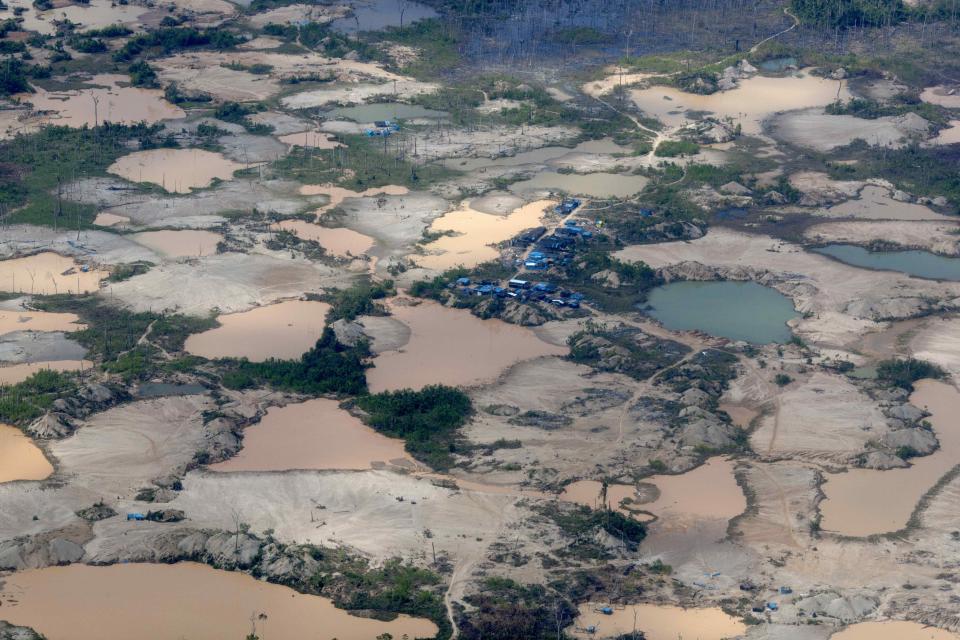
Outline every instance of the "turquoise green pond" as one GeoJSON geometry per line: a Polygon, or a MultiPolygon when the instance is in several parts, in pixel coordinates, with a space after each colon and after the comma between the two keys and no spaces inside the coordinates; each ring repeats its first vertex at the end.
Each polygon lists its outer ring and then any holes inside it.
{"type": "Polygon", "coordinates": [[[796,58],[792,57],[781,57],[767,60],[756,65],[761,69],[770,72],[781,72],[792,66],[796,66],[798,62],[796,58]]]}
{"type": "Polygon", "coordinates": [[[420,118],[443,118],[449,115],[444,112],[425,108],[421,106],[402,103],[374,103],[355,106],[337,108],[323,114],[330,119],[344,119],[362,123],[370,123],[380,120],[396,120],[420,118]]]}
{"type": "Polygon", "coordinates": [[[865,268],[896,271],[921,278],[956,281],[960,281],[960,258],[951,258],[920,250],[894,251],[870,251],[857,245],[833,244],[813,249],[814,252],[829,256],[850,265],[865,268]]]}
{"type": "Polygon", "coordinates": [[[786,343],[793,335],[786,323],[798,315],[790,299],[773,289],[751,282],[707,281],[682,281],[667,284],[652,290],[648,298],[649,308],[644,311],[671,330],[699,330],[714,336],[757,344],[786,343]]]}

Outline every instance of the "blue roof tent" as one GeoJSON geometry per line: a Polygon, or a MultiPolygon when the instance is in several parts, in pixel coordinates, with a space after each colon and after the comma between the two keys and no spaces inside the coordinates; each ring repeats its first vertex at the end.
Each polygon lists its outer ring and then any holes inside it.
{"type": "Polygon", "coordinates": [[[581,205],[581,200],[574,198],[565,198],[560,204],[555,207],[555,211],[560,214],[570,214],[581,205]]]}
{"type": "Polygon", "coordinates": [[[456,280],[456,284],[459,286],[469,286],[471,282],[470,278],[465,277],[461,277],[456,280]]]}

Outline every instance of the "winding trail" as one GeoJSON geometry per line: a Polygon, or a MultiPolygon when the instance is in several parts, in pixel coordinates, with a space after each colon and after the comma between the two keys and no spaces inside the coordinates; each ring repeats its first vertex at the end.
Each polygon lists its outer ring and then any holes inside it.
{"type": "Polygon", "coordinates": [[[750,54],[754,53],[764,44],[789,32],[797,28],[800,24],[800,20],[796,15],[792,13],[787,6],[783,10],[785,14],[794,20],[794,24],[783,30],[762,40],[753,46],[749,51],[750,54]]]}

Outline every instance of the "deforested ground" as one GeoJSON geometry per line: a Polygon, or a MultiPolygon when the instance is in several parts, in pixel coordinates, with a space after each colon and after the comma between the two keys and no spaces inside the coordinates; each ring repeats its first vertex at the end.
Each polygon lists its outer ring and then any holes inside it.
{"type": "Polygon", "coordinates": [[[950,1],[548,2],[426,0],[90,2],[0,1],[0,639],[4,639],[143,638],[589,638],[826,640],[960,638],[958,558],[960,339],[960,182],[960,15],[950,1]]]}

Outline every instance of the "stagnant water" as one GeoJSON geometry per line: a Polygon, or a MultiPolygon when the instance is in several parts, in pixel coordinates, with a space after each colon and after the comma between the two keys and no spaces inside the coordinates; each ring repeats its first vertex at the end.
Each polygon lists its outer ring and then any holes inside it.
{"type": "Polygon", "coordinates": [[[825,498],[819,505],[823,530],[850,536],[867,536],[895,531],[904,527],[921,497],[945,474],[956,465],[960,455],[960,428],[954,419],[960,412],[960,393],[953,386],[940,382],[927,380],[917,383],[910,400],[915,407],[928,409],[932,415],[927,418],[932,424],[941,447],[931,455],[912,459],[911,467],[891,470],[852,469],[844,473],[826,474],[826,481],[822,488],[825,498]]]}
{"type": "Polygon", "coordinates": [[[448,113],[422,107],[418,105],[413,105],[402,103],[372,103],[355,106],[337,108],[323,114],[331,119],[346,119],[361,123],[370,123],[382,120],[397,120],[423,118],[430,118],[437,119],[447,117],[448,113]]]}
{"type": "Polygon", "coordinates": [[[136,233],[128,237],[134,241],[167,257],[177,258],[182,257],[197,257],[211,255],[216,253],[218,244],[223,240],[223,236],[214,232],[199,230],[167,230],[136,233]]]}
{"type": "Polygon", "coordinates": [[[55,313],[39,311],[21,310],[12,311],[0,310],[0,335],[11,332],[18,331],[61,331],[68,332],[82,329],[86,325],[78,324],[79,318],[73,313],[55,313]]]}
{"type": "Polygon", "coordinates": [[[332,135],[321,131],[308,131],[276,136],[279,141],[291,146],[298,146],[319,149],[331,149],[343,146],[342,144],[334,140],[332,135]]]}
{"type": "Polygon", "coordinates": [[[17,428],[0,423],[0,483],[21,480],[42,480],[50,476],[53,472],[53,467],[38,447],[17,428]]]}
{"type": "Polygon", "coordinates": [[[107,272],[91,268],[85,271],[73,259],[50,252],[44,252],[27,257],[0,261],[0,291],[45,295],[61,293],[87,293],[99,290],[99,282],[108,276],[107,272]]]}
{"type": "Polygon", "coordinates": [[[233,458],[209,467],[220,472],[319,469],[360,470],[381,467],[387,464],[412,468],[416,466],[404,451],[404,441],[383,436],[340,407],[338,401],[327,399],[314,399],[306,402],[279,407],[270,408],[262,420],[244,431],[243,449],[233,458]]]}
{"type": "Polygon", "coordinates": [[[118,85],[129,82],[129,76],[104,74],[95,76],[88,82],[91,86],[69,91],[46,91],[42,88],[31,94],[20,94],[16,97],[22,102],[30,102],[35,110],[52,112],[49,118],[50,124],[79,128],[85,126],[93,127],[97,123],[102,124],[107,121],[119,124],[133,124],[141,121],[150,124],[169,119],[185,118],[185,111],[164,100],[164,91],[157,89],[147,89],[118,85]]]}
{"type": "Polygon", "coordinates": [[[261,362],[270,358],[285,359],[297,359],[314,345],[322,333],[329,304],[312,301],[286,301],[239,313],[224,315],[217,318],[221,326],[189,337],[185,344],[185,350],[189,353],[211,359],[227,357],[245,358],[255,362],[261,362]]]}
{"type": "Polygon", "coordinates": [[[510,186],[510,190],[516,193],[527,193],[547,190],[597,198],[626,198],[642,191],[649,181],[646,177],[638,175],[617,174],[600,172],[585,174],[564,173],[545,171],[537,174],[532,178],[514,183],[510,186]]]}
{"type": "Polygon", "coordinates": [[[586,603],[580,605],[573,636],[580,638],[611,638],[641,630],[646,640],[675,640],[679,639],[718,640],[740,636],[747,631],[746,625],[717,607],[685,609],[671,605],[638,604],[615,609],[610,616],[597,610],[608,605],[604,603],[586,603]],[[587,630],[591,627],[596,628],[596,634],[587,630]]]}
{"type": "Polygon", "coordinates": [[[330,228],[301,220],[284,220],[271,227],[276,230],[285,230],[293,233],[302,239],[315,241],[330,253],[339,256],[360,256],[368,252],[374,245],[374,240],[370,237],[347,228],[330,228]]]}
{"type": "MultiPolygon", "coordinates": [[[[687,520],[714,519],[727,520],[741,514],[746,508],[746,500],[741,489],[735,480],[733,462],[722,458],[712,458],[703,465],[686,473],[675,475],[657,475],[643,480],[639,491],[635,485],[617,484],[609,485],[607,493],[608,505],[624,514],[642,520],[651,519],[644,512],[652,513],[668,525],[680,525],[687,520]]],[[[596,508],[600,506],[599,497],[602,483],[595,481],[581,481],[567,485],[560,499],[596,508]]]]}
{"type": "Polygon", "coordinates": [[[672,330],[698,330],[715,336],[759,344],[788,342],[792,334],[786,322],[798,315],[790,299],[775,290],[753,282],[711,281],[681,281],[667,284],[653,289],[648,298],[650,308],[645,311],[672,330]]]}
{"type": "Polygon", "coordinates": [[[195,188],[204,188],[210,186],[214,179],[229,180],[233,178],[234,172],[246,166],[232,161],[221,154],[200,149],[177,149],[155,149],[137,152],[121,157],[108,168],[109,172],[136,183],[148,182],[158,185],[168,192],[175,193],[188,193],[195,188]]]}
{"type": "Polygon", "coordinates": [[[669,86],[652,86],[646,89],[633,90],[630,95],[636,106],[649,115],[658,119],[669,127],[675,127],[692,120],[686,112],[709,112],[719,119],[732,118],[736,124],[741,124],[744,135],[759,134],[762,130],[762,122],[774,113],[828,105],[838,99],[848,99],[850,95],[845,82],[805,74],[801,76],[772,77],[758,76],[743,80],[734,89],[707,95],[688,93],[669,86]]]}
{"type": "Polygon", "coordinates": [[[960,636],[945,630],[927,626],[915,622],[901,621],[888,621],[886,622],[866,622],[855,624],[831,636],[829,640],[960,640],[960,636]]]}
{"type": "Polygon", "coordinates": [[[251,631],[251,616],[256,622],[257,635],[272,640],[300,640],[316,637],[344,640],[370,640],[386,632],[398,639],[406,634],[411,638],[431,637],[437,633],[437,626],[427,620],[401,615],[389,623],[355,616],[335,607],[329,599],[298,593],[289,588],[260,581],[241,573],[221,571],[196,563],[180,563],[175,565],[127,564],[99,567],[78,564],[19,572],[5,578],[0,597],[2,617],[10,623],[32,627],[50,640],[162,640],[181,638],[202,638],[206,640],[233,640],[246,637],[251,631]]]}
{"type": "Polygon", "coordinates": [[[432,384],[460,385],[469,386],[493,380],[511,365],[521,361],[548,355],[565,355],[569,350],[543,342],[529,329],[493,319],[483,321],[466,311],[447,308],[432,302],[424,302],[417,305],[392,304],[390,308],[392,315],[411,329],[410,341],[401,350],[384,352],[374,360],[374,368],[367,370],[367,379],[371,392],[408,388],[419,389],[432,384]]]}
{"type": "Polygon", "coordinates": [[[307,196],[318,195],[324,195],[329,198],[329,202],[317,210],[316,214],[320,216],[325,212],[339,206],[346,198],[363,197],[371,197],[377,195],[406,195],[409,191],[405,186],[388,185],[368,189],[362,192],[357,192],[331,184],[324,184],[320,185],[305,185],[300,189],[300,193],[307,196]]]}
{"type": "Polygon", "coordinates": [[[435,220],[431,226],[430,232],[449,233],[422,247],[426,255],[412,257],[419,266],[431,269],[446,270],[460,265],[469,268],[497,258],[500,252],[491,245],[508,240],[525,229],[538,226],[548,207],[556,203],[549,200],[541,200],[523,206],[505,216],[483,213],[472,208],[467,201],[458,209],[435,220]]]}
{"type": "Polygon", "coordinates": [[[12,385],[23,381],[41,370],[48,370],[61,372],[74,371],[86,371],[92,369],[93,363],[85,360],[54,360],[38,362],[21,363],[5,366],[0,366],[0,385],[12,385]]]}
{"type": "Polygon", "coordinates": [[[137,5],[119,5],[109,0],[93,0],[86,4],[73,4],[59,3],[52,9],[40,12],[29,0],[10,0],[7,4],[15,9],[21,7],[27,10],[19,15],[23,19],[22,28],[29,31],[36,31],[45,35],[53,35],[57,33],[55,21],[67,21],[76,24],[77,32],[119,24],[136,25],[142,15],[148,11],[148,7],[137,5]]]}
{"type": "Polygon", "coordinates": [[[857,245],[841,244],[833,244],[812,249],[814,252],[829,256],[850,265],[874,269],[897,271],[921,278],[960,281],[960,258],[951,258],[920,250],[880,251],[870,251],[857,245]]]}
{"type": "Polygon", "coordinates": [[[333,29],[344,33],[355,34],[359,26],[359,31],[374,31],[392,27],[407,26],[419,20],[437,17],[437,13],[431,8],[421,3],[404,0],[356,0],[351,3],[353,10],[353,15],[335,20],[330,25],[333,29]]]}
{"type": "Polygon", "coordinates": [[[121,226],[128,224],[130,221],[130,217],[103,212],[97,214],[93,223],[94,225],[106,227],[121,226]]]}

